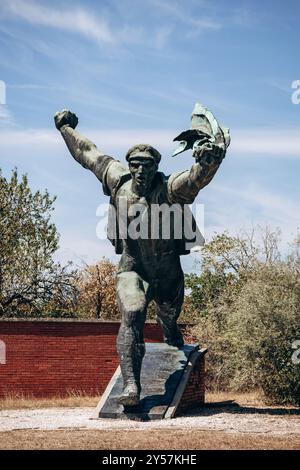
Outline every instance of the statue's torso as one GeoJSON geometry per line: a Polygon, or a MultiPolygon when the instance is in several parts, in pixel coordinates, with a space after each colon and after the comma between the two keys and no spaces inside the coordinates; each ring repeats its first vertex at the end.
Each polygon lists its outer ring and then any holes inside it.
{"type": "MultiPolygon", "coordinates": [[[[134,270],[141,270],[149,277],[165,276],[169,277],[180,269],[180,255],[188,254],[194,245],[196,224],[190,211],[190,217],[186,217],[182,202],[174,203],[174,195],[170,188],[169,177],[160,172],[156,173],[152,188],[147,197],[139,197],[132,189],[132,179],[129,171],[118,162],[111,162],[109,169],[102,177],[104,194],[110,195],[110,205],[108,225],[107,230],[108,238],[114,246],[116,253],[122,255],[120,269],[127,271],[134,270]],[[127,226],[135,217],[129,214],[135,203],[141,205],[146,209],[144,217],[148,223],[148,237],[140,236],[134,239],[128,235],[127,226]],[[153,206],[160,207],[162,204],[176,213],[176,229],[173,222],[168,222],[164,214],[161,220],[158,215],[153,215],[153,206]],[[150,230],[153,226],[157,236],[153,236],[150,230]],[[169,225],[169,232],[164,231],[169,225]],[[182,227],[178,234],[178,226],[182,227]],[[125,217],[126,224],[122,223],[125,217]],[[122,205],[123,211],[119,210],[122,205]],[[124,224],[126,230],[124,235],[124,224]]],[[[169,220],[173,221],[174,219],[169,211],[169,220]]]]}
{"type": "MultiPolygon", "coordinates": [[[[171,206],[167,196],[166,187],[162,180],[155,182],[152,189],[146,197],[137,195],[132,189],[132,180],[130,179],[120,186],[115,195],[114,203],[118,210],[125,210],[125,201],[126,203],[126,213],[128,225],[128,237],[123,240],[123,250],[120,266],[121,271],[135,270],[136,271],[140,270],[151,278],[162,278],[169,275],[171,270],[176,270],[180,269],[180,262],[176,247],[176,242],[172,228],[172,224],[170,224],[170,236],[164,239],[161,228],[162,218],[157,215],[156,209],[162,204],[166,204],[166,208],[171,206]],[[133,228],[135,233],[140,233],[139,237],[135,239],[131,237],[130,227],[133,228]],[[140,221],[139,226],[134,225],[137,215],[140,221]]],[[[118,214],[118,223],[120,226],[120,220],[123,215],[118,214]]]]}

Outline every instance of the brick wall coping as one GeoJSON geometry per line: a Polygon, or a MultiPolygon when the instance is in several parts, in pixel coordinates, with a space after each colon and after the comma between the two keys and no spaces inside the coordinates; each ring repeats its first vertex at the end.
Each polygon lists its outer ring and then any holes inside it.
{"type": "MultiPolygon", "coordinates": [[[[12,317],[10,318],[0,318],[0,325],[2,321],[3,322],[42,322],[65,323],[89,323],[102,324],[100,323],[109,324],[120,324],[120,320],[114,320],[92,319],[70,318],[57,318],[47,317],[39,318],[35,317],[31,318],[25,317],[24,318],[18,317],[12,317]]],[[[178,322],[178,325],[183,326],[193,326],[194,324],[192,323],[178,322]]],[[[158,323],[154,320],[147,320],[145,324],[151,324],[155,325],[158,323]]]]}

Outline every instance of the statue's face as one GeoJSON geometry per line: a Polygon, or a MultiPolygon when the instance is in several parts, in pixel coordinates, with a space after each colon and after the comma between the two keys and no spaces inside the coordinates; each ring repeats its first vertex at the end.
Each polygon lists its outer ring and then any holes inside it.
{"type": "Polygon", "coordinates": [[[150,189],[156,172],[158,167],[157,163],[151,158],[145,158],[137,157],[130,160],[129,164],[129,168],[135,188],[139,193],[143,194],[147,193],[150,189]]]}

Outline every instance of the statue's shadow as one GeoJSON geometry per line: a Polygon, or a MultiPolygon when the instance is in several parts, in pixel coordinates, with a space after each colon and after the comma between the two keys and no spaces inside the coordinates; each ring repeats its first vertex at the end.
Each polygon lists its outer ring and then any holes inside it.
{"type": "MultiPolygon", "coordinates": [[[[149,421],[155,419],[162,419],[167,409],[170,405],[172,401],[181,378],[183,370],[177,370],[169,376],[165,383],[165,388],[164,393],[148,395],[142,397],[138,406],[124,406],[124,414],[130,419],[140,420],[145,421],[149,421]]],[[[184,365],[185,364],[184,360],[179,362],[184,365]]]]}
{"type": "Polygon", "coordinates": [[[207,403],[199,407],[194,408],[186,412],[182,412],[179,416],[191,417],[200,416],[212,416],[217,414],[224,413],[247,415],[251,415],[256,414],[274,416],[300,416],[300,407],[295,406],[293,407],[267,406],[252,405],[254,406],[243,405],[238,403],[234,400],[228,400],[224,401],[207,403]]]}

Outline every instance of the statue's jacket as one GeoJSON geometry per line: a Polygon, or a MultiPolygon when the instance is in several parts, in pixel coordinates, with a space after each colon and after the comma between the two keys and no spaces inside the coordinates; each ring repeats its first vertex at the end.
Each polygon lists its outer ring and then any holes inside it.
{"type": "MultiPolygon", "coordinates": [[[[149,214],[152,206],[161,207],[161,205],[168,205],[176,215],[170,217],[169,223],[171,223],[169,240],[161,237],[161,229],[159,229],[159,238],[153,242],[157,251],[162,253],[171,251],[179,255],[184,255],[204,244],[204,239],[198,227],[189,205],[193,202],[194,196],[181,184],[181,191],[174,191],[173,188],[175,179],[176,181],[188,170],[167,176],[161,172],[156,173],[151,192],[144,198],[149,214]],[[181,225],[180,235],[175,231],[174,220],[181,225]]],[[[134,203],[140,203],[140,198],[133,193],[131,189],[131,175],[128,169],[118,161],[108,156],[101,156],[94,171],[102,183],[104,194],[110,196],[110,201],[108,214],[107,235],[114,247],[117,254],[122,254],[130,242],[129,236],[124,236],[124,230],[122,231],[120,226],[125,227],[122,218],[124,215],[124,206],[127,205],[127,210],[134,203]],[[121,206],[123,211],[120,216],[120,210],[121,206]]],[[[151,222],[158,223],[158,220],[151,222]]]]}

